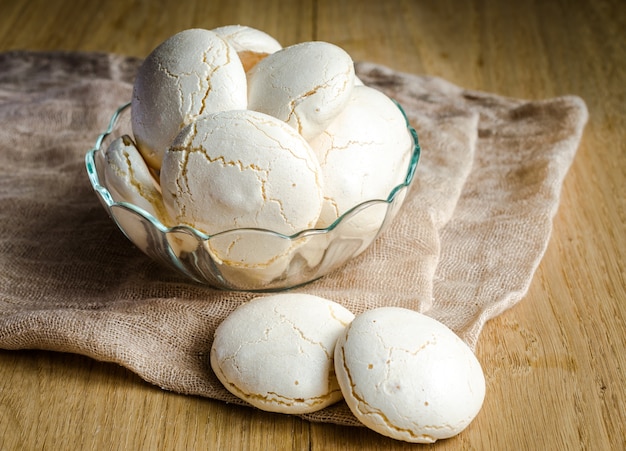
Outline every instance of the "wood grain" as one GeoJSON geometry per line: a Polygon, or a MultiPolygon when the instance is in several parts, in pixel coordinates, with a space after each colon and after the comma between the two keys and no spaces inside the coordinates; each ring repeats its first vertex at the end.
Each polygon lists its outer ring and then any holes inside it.
{"type": "MultiPolygon", "coordinates": [[[[462,86],[510,96],[539,99],[568,94],[580,95],[587,103],[591,116],[578,154],[566,180],[549,247],[524,301],[486,326],[476,351],[487,376],[487,399],[478,417],[461,435],[423,448],[444,450],[481,449],[626,450],[626,102],[626,9],[620,0],[556,1],[547,2],[491,0],[418,0],[360,1],[313,0],[293,2],[277,0],[179,1],[4,1],[0,2],[0,49],[55,49],[111,52],[142,57],[172,33],[185,28],[241,23],[269,32],[285,45],[312,39],[331,41],[345,48],[356,60],[370,60],[402,71],[440,76],[462,86]]],[[[295,417],[271,414],[204,399],[170,393],[149,385],[122,367],[78,356],[40,351],[0,351],[0,449],[247,449],[335,449],[392,450],[416,447],[385,438],[365,429],[307,422],[295,417]]]]}

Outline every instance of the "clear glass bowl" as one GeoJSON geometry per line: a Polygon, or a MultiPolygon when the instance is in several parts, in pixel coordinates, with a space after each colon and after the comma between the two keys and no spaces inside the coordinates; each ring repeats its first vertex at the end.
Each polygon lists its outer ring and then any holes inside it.
{"type": "Polygon", "coordinates": [[[364,251],[389,225],[400,209],[414,176],[420,153],[417,133],[407,120],[407,127],[413,139],[413,150],[404,182],[393,188],[385,199],[373,199],[355,206],[326,228],[304,230],[290,236],[263,229],[236,229],[209,235],[188,226],[167,227],[152,215],[136,205],[125,202],[116,202],[104,183],[104,153],[114,139],[125,134],[131,136],[130,113],[130,104],[125,104],[115,111],[106,130],[98,136],[94,146],[85,156],[86,167],[91,184],[105,209],[121,230],[136,246],[153,259],[183,274],[193,281],[228,290],[263,291],[277,291],[294,287],[313,281],[340,267],[364,251]],[[244,265],[220,258],[220,249],[225,249],[235,243],[254,243],[254,254],[259,256],[259,262],[244,265]]]}

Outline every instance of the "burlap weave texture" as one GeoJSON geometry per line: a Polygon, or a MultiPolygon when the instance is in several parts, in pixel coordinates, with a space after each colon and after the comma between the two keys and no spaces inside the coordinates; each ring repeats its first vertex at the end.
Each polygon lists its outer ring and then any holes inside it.
{"type": "MultiPolygon", "coordinates": [[[[0,347],[7,349],[42,349],[76,353],[123,365],[147,381],[168,390],[239,403],[214,377],[207,362],[214,329],[229,312],[256,294],[219,291],[191,283],[159,266],[132,246],[103,211],[87,180],[83,157],[116,108],[129,100],[138,59],[106,54],[13,52],[0,54],[0,288],[0,347]]],[[[437,78],[405,74],[370,63],[357,64],[359,78],[400,101],[418,132],[423,150],[416,177],[402,212],[388,231],[366,252],[342,269],[295,291],[317,294],[341,303],[357,314],[375,306],[396,305],[423,311],[447,324],[473,347],[485,322],[522,300],[548,243],[552,221],[558,207],[562,184],[578,147],[588,113],[583,101],[573,96],[537,101],[524,101],[481,92],[468,91],[437,78]]],[[[344,424],[358,424],[343,402],[305,418],[344,424]]]]}

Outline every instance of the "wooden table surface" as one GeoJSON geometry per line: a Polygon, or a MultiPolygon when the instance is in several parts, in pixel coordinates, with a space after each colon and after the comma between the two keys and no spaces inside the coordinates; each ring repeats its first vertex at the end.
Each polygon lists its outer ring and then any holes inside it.
{"type": "MultiPolygon", "coordinates": [[[[590,119],[572,168],[567,177],[550,244],[526,297],[520,304],[488,323],[476,349],[487,378],[487,398],[476,420],[461,435],[422,448],[448,450],[575,450],[626,450],[626,5],[622,0],[552,1],[464,0],[301,0],[242,0],[110,1],[0,0],[0,51],[13,49],[106,51],[143,57],[168,36],[186,28],[243,23],[270,33],[284,45],[310,40],[328,40],[346,49],[354,59],[377,62],[401,71],[441,76],[461,86],[517,97],[539,99],[568,94],[580,95],[589,107],[590,119]]],[[[47,450],[292,449],[325,450],[329,449],[390,450],[421,447],[388,439],[366,429],[306,422],[296,417],[267,413],[210,400],[166,392],[150,385],[122,367],[79,356],[40,351],[0,351],[0,450],[47,450]]]]}

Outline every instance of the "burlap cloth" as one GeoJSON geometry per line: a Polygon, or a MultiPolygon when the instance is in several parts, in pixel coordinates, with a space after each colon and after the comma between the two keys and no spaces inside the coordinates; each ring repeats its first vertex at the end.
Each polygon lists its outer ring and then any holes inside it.
{"type": "MultiPolygon", "coordinates": [[[[83,158],[117,107],[129,100],[138,59],[106,54],[11,52],[0,55],[0,347],[7,349],[41,349],[82,354],[103,361],[116,362],[163,389],[238,403],[213,376],[208,360],[214,329],[229,312],[255,294],[225,292],[194,284],[158,265],[130,244],[106,214],[89,184],[83,158]]],[[[437,78],[404,74],[370,63],[359,63],[356,72],[366,84],[377,87],[402,104],[419,135],[423,150],[415,180],[403,209],[391,228],[367,251],[343,269],[296,290],[320,295],[344,304],[355,313],[383,305],[395,305],[420,310],[446,323],[474,348],[483,324],[523,298],[546,248],[563,181],[575,155],[587,117],[584,101],[572,96],[539,101],[526,101],[463,89],[437,78]]],[[[342,402],[304,418],[356,426],[357,421],[342,402]]]]}

